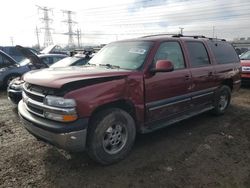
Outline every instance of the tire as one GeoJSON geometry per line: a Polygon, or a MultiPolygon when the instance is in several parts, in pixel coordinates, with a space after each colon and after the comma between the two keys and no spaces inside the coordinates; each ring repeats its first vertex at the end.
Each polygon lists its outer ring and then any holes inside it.
{"type": "Polygon", "coordinates": [[[223,115],[228,107],[230,103],[231,97],[231,90],[228,86],[224,85],[223,86],[219,88],[219,89],[216,93],[214,103],[214,109],[212,111],[213,114],[216,115],[223,115]]]}
{"type": "Polygon", "coordinates": [[[136,135],[136,129],[134,119],[125,111],[117,108],[108,109],[100,112],[101,113],[96,114],[88,129],[87,146],[87,152],[90,157],[97,162],[105,165],[109,165],[119,161],[126,157],[132,148],[136,135]]]}

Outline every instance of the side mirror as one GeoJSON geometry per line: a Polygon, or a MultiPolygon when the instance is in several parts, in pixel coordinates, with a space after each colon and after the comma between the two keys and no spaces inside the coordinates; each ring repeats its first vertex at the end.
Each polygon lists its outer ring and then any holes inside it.
{"type": "Polygon", "coordinates": [[[158,60],[156,63],[154,68],[150,70],[152,71],[151,72],[155,73],[158,72],[170,72],[174,70],[174,67],[171,61],[167,60],[158,60]]]}

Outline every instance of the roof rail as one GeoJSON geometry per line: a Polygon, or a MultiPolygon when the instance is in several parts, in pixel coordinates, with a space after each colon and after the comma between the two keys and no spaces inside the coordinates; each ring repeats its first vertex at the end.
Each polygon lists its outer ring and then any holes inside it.
{"type": "Polygon", "coordinates": [[[168,35],[172,36],[179,35],[177,34],[171,34],[167,33],[163,33],[161,34],[156,34],[143,36],[140,38],[144,38],[158,36],[162,36],[167,35],[168,37],[168,35]]]}
{"type": "Polygon", "coordinates": [[[215,40],[226,41],[225,39],[221,39],[217,38],[208,37],[201,35],[186,35],[178,34],[176,35],[171,36],[174,37],[191,37],[195,39],[202,38],[211,40],[215,40]]]}

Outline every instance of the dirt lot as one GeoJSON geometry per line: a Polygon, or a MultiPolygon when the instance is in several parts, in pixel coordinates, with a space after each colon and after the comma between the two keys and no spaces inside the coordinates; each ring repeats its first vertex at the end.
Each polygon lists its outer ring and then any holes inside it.
{"type": "Polygon", "coordinates": [[[135,146],[129,156],[123,161],[117,164],[111,166],[105,167],[99,165],[90,160],[85,153],[70,154],[38,141],[29,134],[21,126],[18,117],[16,108],[8,101],[4,90],[0,92],[0,187],[108,187],[195,187],[250,187],[250,88],[243,88],[240,92],[234,95],[231,105],[226,114],[220,117],[215,117],[207,113],[153,133],[145,135],[138,135],[136,141],[135,146]]]}

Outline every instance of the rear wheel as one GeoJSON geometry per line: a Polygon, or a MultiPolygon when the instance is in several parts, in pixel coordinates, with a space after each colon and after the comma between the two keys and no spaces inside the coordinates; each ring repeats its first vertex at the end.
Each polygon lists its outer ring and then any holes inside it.
{"type": "Polygon", "coordinates": [[[128,154],[132,147],[135,139],[136,133],[135,123],[132,117],[126,111],[116,108],[112,108],[114,109],[109,109],[101,112],[97,114],[93,119],[94,119],[90,125],[88,131],[87,150],[90,157],[96,161],[102,164],[106,165],[111,164],[117,162],[121,160],[128,154]]]}
{"type": "Polygon", "coordinates": [[[224,86],[221,87],[218,91],[215,97],[214,109],[211,111],[216,115],[220,115],[224,114],[226,110],[230,103],[231,97],[231,89],[229,87],[224,85],[224,86]]]}

